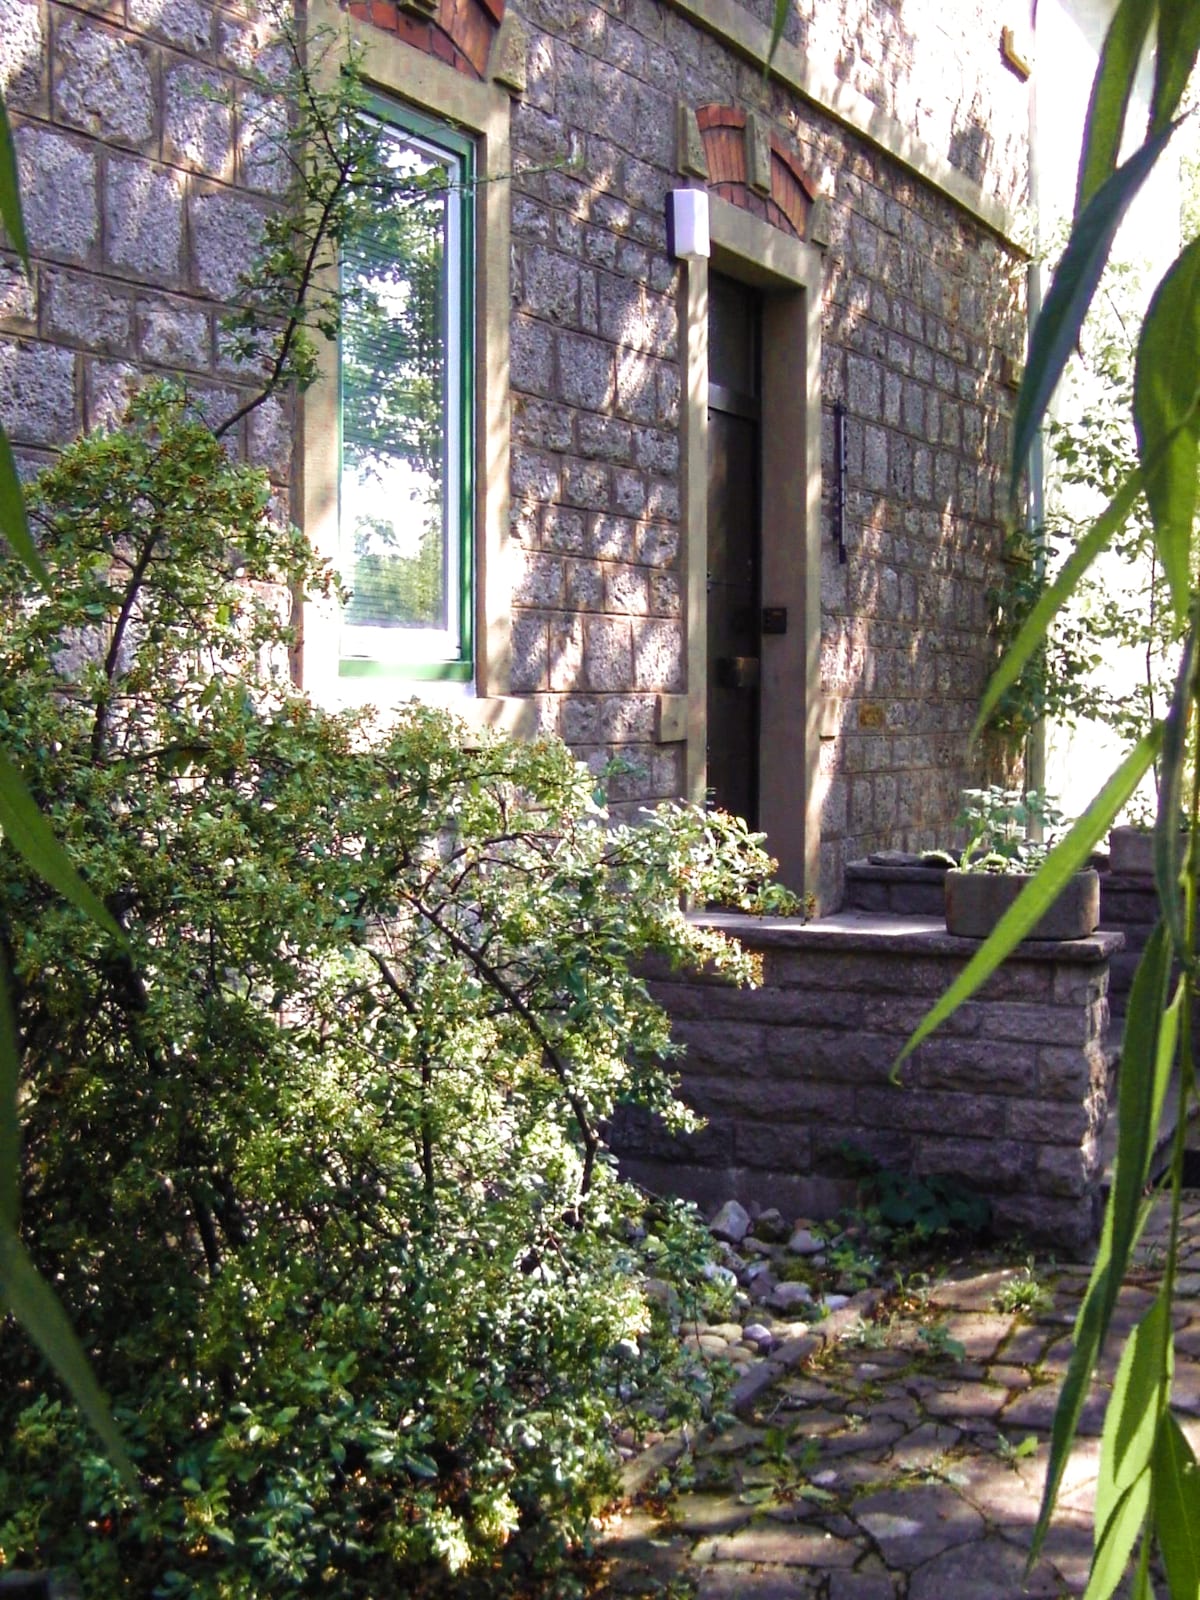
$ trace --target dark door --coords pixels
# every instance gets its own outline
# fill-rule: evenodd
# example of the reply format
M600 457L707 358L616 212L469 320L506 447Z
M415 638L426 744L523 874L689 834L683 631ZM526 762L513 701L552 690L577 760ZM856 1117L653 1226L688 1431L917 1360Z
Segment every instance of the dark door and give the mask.
M708 500L708 588L707 783L713 804L758 824L759 696L761 602L759 488L760 480L760 317L758 296L745 285L709 272Z

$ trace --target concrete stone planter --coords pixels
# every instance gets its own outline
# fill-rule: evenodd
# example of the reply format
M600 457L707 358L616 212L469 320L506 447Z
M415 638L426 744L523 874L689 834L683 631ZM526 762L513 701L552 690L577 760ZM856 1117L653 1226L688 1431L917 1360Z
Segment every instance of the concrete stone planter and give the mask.
M985 938L1031 880L1032 874L1011 873L963 872L952 868L945 876L945 912L947 931L957 936L980 939ZM1067 940L1085 937L1093 932L1099 923L1099 874L1089 868L1074 875L1055 902L1034 927L1028 938L1042 940Z
M1128 826L1118 826L1109 831L1109 870L1115 874L1152 876L1154 869L1154 830Z

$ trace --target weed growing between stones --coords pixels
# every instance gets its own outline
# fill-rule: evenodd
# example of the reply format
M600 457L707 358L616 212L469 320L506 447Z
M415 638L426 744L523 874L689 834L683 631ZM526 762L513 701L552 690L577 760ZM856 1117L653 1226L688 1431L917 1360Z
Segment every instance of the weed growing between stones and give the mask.
M1029 1257L1023 1267L998 1290L994 1302L997 1310L1006 1313L1020 1313L1033 1320L1051 1301L1052 1296L1037 1274L1033 1259Z

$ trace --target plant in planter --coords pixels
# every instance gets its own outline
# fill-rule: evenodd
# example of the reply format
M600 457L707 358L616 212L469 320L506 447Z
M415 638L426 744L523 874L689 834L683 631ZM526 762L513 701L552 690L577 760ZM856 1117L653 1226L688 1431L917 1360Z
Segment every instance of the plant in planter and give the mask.
M958 820L968 839L956 865L948 869L944 883L947 931L963 937L986 938L1040 868L1066 821L1044 792L1033 790L1025 792L990 787L963 791L964 806ZM1082 937L1092 932L1099 922L1099 877L1091 867L1074 874L1058 897L1026 937L1037 939L1066 939Z
M1112 873L1149 877L1154 874L1156 807L1140 792L1121 813L1125 820L1111 828L1108 838L1109 852L1109 868ZM1181 850L1185 843L1189 825L1187 817L1181 812L1178 818Z

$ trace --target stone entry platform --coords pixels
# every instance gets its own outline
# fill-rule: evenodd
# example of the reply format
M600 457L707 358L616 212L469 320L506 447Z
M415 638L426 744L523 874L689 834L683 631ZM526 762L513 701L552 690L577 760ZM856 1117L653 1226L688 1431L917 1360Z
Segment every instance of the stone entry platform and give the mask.
M1082 940L1023 943L982 990L904 1065L899 1085L888 1077L907 1037L979 946L951 936L940 917L849 910L813 921L710 913L702 920L734 934L761 959L761 986L745 991L713 978L657 977L651 987L675 1020L675 1035L688 1049L682 1065L684 1099L709 1120L701 1134L676 1141L650 1120L621 1119L615 1141L625 1169L637 1180L710 1204L734 1197L822 1218L853 1202L855 1185L844 1147L865 1152L893 1171L952 1174L988 1194L997 1228L1049 1244L1063 1256L1087 1251L1098 1225L1102 1172L1101 1143L1108 1105L1110 1059L1107 1045L1109 960L1123 947L1122 934L1101 932Z
M688 1595L700 1600L1061 1600L1086 1589L1102 1420L1122 1342L1156 1294L1169 1207L1163 1202L1151 1220L1119 1299L1109 1343L1089 1395L1044 1554L1026 1580L1024 1570L1048 1461L1050 1426L1071 1347L1071 1326L1088 1277L1086 1267L1036 1267L1046 1297L1027 1313L1006 1308L1005 1289L1020 1272L978 1258L951 1264L943 1276L882 1316L880 1307L846 1308L815 1332L803 1359L781 1367L732 1421L693 1444L690 1487L665 1505L631 1506L603 1541L610 1568L603 1594L614 1596ZM1193 1448L1200 1450L1200 1194L1185 1198L1175 1320L1177 1352L1173 1404ZM635 1460L630 1478L651 1489L657 1473ZM657 1447L661 1460L683 1448L677 1439ZM931 1324L945 1329L942 1341L920 1337Z

